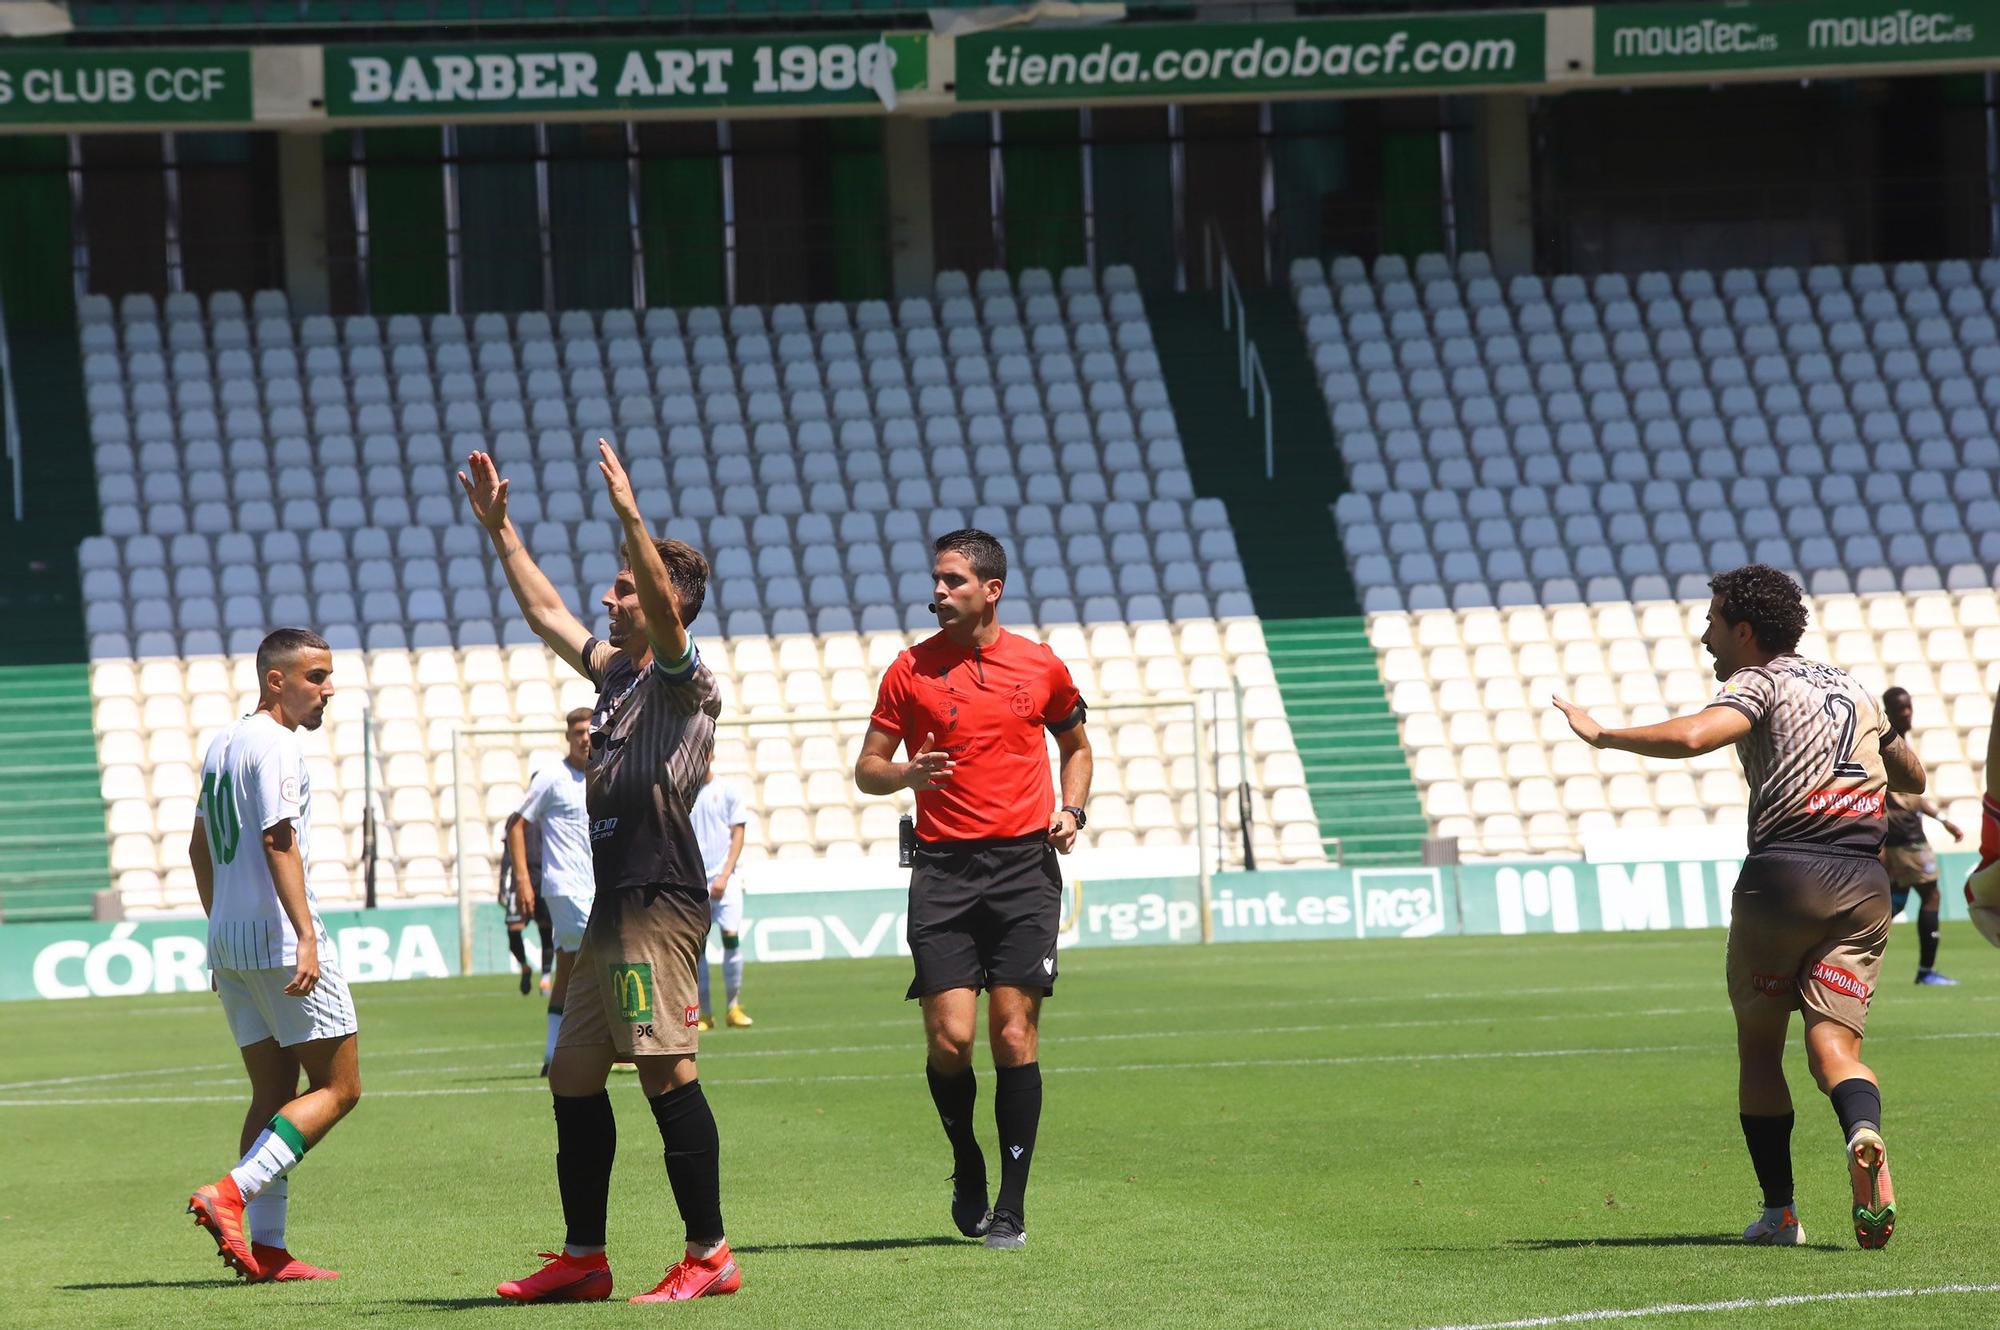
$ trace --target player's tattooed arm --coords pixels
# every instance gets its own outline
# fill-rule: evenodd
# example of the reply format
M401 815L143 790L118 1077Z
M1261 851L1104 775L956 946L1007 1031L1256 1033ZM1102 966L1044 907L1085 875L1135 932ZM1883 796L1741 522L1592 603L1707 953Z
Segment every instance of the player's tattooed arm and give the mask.
M1731 705L1712 705L1696 712L1651 725L1620 729L1606 729L1581 708L1557 696L1551 701L1564 716L1575 734L1593 747L1630 752L1640 756L1667 759L1691 759L1733 744L1751 731L1751 717Z
M620 523L636 590L647 621L647 632L656 659L663 669L688 658L690 638L681 619L679 595L638 509L631 483L618 457L607 441L599 438L599 470Z
M1890 791L1906 794L1923 794L1927 784L1926 772L1920 760L1903 736L1893 736L1880 749Z
M501 477L491 456L477 451L467 457L468 470L456 473L468 496L473 514L487 532L527 626L570 666L588 678L595 678L581 654L592 634L573 614L528 552L507 511L509 481Z
M1994 708L1989 727L1985 772L1985 794L1989 799L2000 800L2000 693L1996 693Z

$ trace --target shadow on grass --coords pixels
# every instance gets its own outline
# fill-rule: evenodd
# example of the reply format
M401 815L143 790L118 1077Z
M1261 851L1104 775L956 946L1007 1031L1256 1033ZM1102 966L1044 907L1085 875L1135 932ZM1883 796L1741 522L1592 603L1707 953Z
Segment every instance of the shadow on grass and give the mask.
M819 1251L832 1252L868 1252L933 1247L977 1246L977 1242L941 1235L909 1238L856 1239L837 1241L746 1245L734 1247L735 1252L746 1255L765 1253Z
M348 1307L342 1310L342 1315L367 1317L392 1314L412 1309L437 1312L467 1311L515 1305L495 1295L482 1296L386 1299L361 1306Z
M1511 1239L1502 1244L1505 1249L1519 1251L1547 1251L1592 1248L1679 1247L1749 1247L1741 1238L1724 1234L1702 1233L1603 1237ZM1845 1249L1830 1242L1813 1243L1801 1244L1809 1249L1836 1251Z
M1444 1245L1426 1245L1404 1249L1419 1252L1489 1252L1498 1251L1527 1252L1590 1249L1703 1247L1746 1248L1750 1246L1739 1238L1725 1234L1702 1233L1698 1234L1667 1234L1561 1238L1513 1238L1489 1245L1450 1246ZM1808 1250L1843 1251L1848 1249L1834 1242L1809 1242L1800 1245Z
M233 1278L212 1277L212 1278L171 1280L146 1280L82 1283L57 1286L59 1291L72 1292L167 1289L212 1289L242 1285L242 1281Z

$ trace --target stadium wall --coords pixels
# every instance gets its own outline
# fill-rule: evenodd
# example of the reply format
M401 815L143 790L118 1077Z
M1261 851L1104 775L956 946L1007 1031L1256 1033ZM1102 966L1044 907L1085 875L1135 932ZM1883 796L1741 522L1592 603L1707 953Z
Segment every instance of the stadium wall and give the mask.
M1209 909L1212 936L1217 943L1547 933L1656 931L1725 926L1739 859L1617 864L1543 861L1415 868L1316 869L1215 875ZM143 923L14 925L0 930L0 1000L57 999L200 991L208 987L204 921L189 919ZM905 955L905 885L887 868L880 885L841 890L763 891L751 895L744 945L748 959L759 963ZM1198 945L1202 940L1198 878L1113 878L1068 885L1062 946L1066 948L1126 945ZM324 919L350 983L447 977L457 973L457 911L448 907L326 912ZM483 903L475 909L473 973L498 975L512 972L499 907ZM1976 865L1976 855L1940 854L1941 881L1956 884ZM1943 891L1942 918L1961 921L1967 914L1959 892Z

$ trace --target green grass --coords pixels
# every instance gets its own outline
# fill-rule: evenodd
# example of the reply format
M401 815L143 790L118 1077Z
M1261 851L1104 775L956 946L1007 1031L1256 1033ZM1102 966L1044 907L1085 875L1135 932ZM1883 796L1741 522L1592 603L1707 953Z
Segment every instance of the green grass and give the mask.
M8 1325L142 1327L662 1324L671 1317L718 1326L1423 1326L1673 1303L2000 1280L1992 1244L1994 1034L2000 958L1964 926L1949 926L1943 960L1962 988L1914 990L1912 930L1896 931L1867 1049L1882 1079L1902 1220L1888 1251L1854 1250L1836 1124L1793 1055L1803 1250L1746 1249L1733 1240L1758 1203L1738 1129L1720 933L1073 951L1045 1023L1046 1107L1023 1254L991 1253L945 1234L948 1157L924 1088L914 1009L898 1001L907 971L899 961L752 966L746 998L759 1026L708 1036L702 1067L722 1129L725 1214L747 1278L740 1296L680 1310L613 1305L523 1311L497 1304L490 1290L561 1239L547 1098L535 1076L542 1019L505 977L360 989L364 1101L294 1175L290 1244L303 1257L344 1271L335 1284L245 1287L223 1279L212 1245L181 1212L186 1192L231 1164L244 1087L219 1011L200 996L0 1005L0 1303ZM611 1253L620 1296L648 1288L680 1243L654 1125L630 1078L613 1080L623 1147L612 1191ZM1973 1293L1785 1309L1786 1323L1986 1327L2000 1320L2000 1295ZM1639 1325L1758 1325L1771 1311L1645 1317Z

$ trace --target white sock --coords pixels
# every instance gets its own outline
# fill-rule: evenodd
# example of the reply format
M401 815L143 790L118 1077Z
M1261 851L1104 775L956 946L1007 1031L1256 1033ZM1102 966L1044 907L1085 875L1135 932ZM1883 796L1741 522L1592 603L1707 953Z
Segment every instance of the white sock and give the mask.
M547 1016L547 1025L544 1062L552 1060L563 1014L558 1010L551 1010Z
M288 1198L288 1178L279 1177L266 1186L259 1194L246 1205L246 1221L253 1243L278 1248L284 1248Z
M565 1254L574 1257L584 1257L603 1253L606 1249L604 1245L583 1245L566 1243L564 1249Z
M744 970L744 957L740 947L725 950L722 965L729 1006L736 1006L741 992Z
M304 1139L294 1126L278 1114L261 1133L231 1174L246 1201L254 1197L296 1165L306 1150Z
M710 964L707 956L705 952L698 955L697 971L698 989L698 1001L701 1012L706 1013L711 1010L710 993Z
M690 1242L686 1244L686 1254L698 1260L706 1260L714 1256L723 1247L724 1243L719 1241L712 1244L705 1244Z

